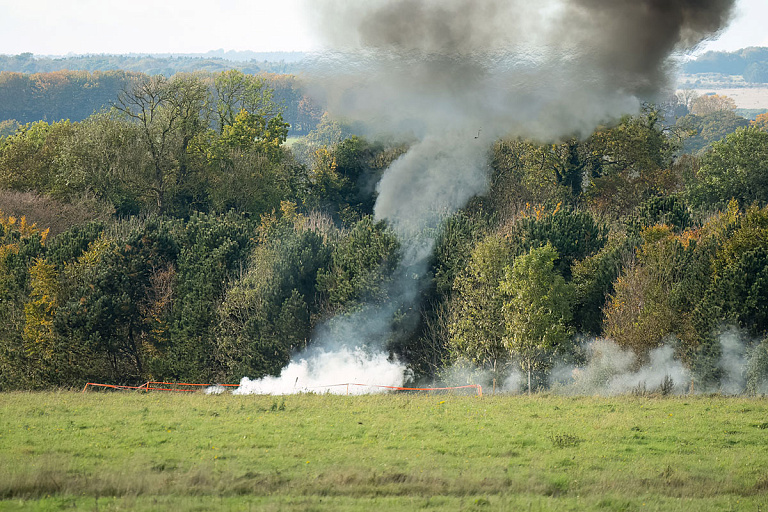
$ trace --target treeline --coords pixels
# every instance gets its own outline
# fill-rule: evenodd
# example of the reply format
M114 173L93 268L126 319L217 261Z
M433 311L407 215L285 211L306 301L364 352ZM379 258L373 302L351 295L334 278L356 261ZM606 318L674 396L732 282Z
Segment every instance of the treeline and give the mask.
M768 48L762 47L751 47L732 52L706 52L697 58L685 64L683 68L686 73L716 73L726 75L742 75L747 82L754 83L768 83Z
M68 56L64 57L42 57L27 53L16 55L0 55L0 71L18 72L31 74L55 72L60 70L100 72L123 70L151 75L161 74L168 76L178 73L206 72L217 73L235 69L247 74L270 73L288 74L297 72L300 67L300 57L289 54L269 53L261 54L248 52L248 59L243 59L240 53L209 52L209 54L191 55L113 55L105 54ZM237 57L231 60L228 56Z
M109 109L121 92L131 87L133 83L145 81L149 78L147 74L133 71L114 70L110 71L59 71L39 73L0 71L0 125L0 136L14 132L17 124L25 124L43 120L49 122L65 120L82 121L96 112ZM303 92L294 76L262 73L258 75L249 75L254 80L262 82L279 108L295 134L306 134L316 125L322 112ZM245 76L243 72L234 70L212 73L199 71L191 74L212 88L220 76ZM175 72L161 74L165 76L172 76Z
M44 74L26 74L14 72L0 72L0 120L24 124L39 121L58 121L68 119L74 121L80 121L110 105L115 99L120 91L128 87L132 81L140 79L142 75L124 71L93 72L80 72L59 71Z
M442 379L447 369L462 364L490 370L501 379L516 368L528 374L532 387L546 386L546 374L556 360L580 360L579 336L603 336L636 353L642 363L660 345L671 345L702 387L721 378L719 329L735 325L749 342L752 390L761 392L768 371L768 227L768 134L759 123L739 129L693 156L680 149L690 131L662 124L662 114L654 108L597 129L590 137L545 144L520 139L496 141L492 149L490 191L444 221L437 233L434 253L426 272L401 275L401 242L384 223L372 220L376 184L387 166L407 150L407 144L380 144L347 134L349 129L325 117L304 140L286 148L287 126L262 81L232 71L218 76L212 86L196 75L145 78L115 99L115 109L77 122L33 123L0 140L0 316L0 389L80 386L86 380L127 383L155 380L224 381L278 374L294 352L311 345L313 334L332 317L367 318L366 313L391 302L404 277L424 291L420 302L400 305L382 327L389 350L410 366L417 379Z

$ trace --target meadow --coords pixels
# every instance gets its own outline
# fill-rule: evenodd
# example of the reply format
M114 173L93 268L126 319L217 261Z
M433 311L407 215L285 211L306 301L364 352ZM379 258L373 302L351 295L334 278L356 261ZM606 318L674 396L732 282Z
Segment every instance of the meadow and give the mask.
M394 394L361 396L299 395L282 397L120 392L60 392L0 394L0 510L224 510L228 511L493 510L768 510L768 402L764 398L626 396L622 397L510 396L473 396Z

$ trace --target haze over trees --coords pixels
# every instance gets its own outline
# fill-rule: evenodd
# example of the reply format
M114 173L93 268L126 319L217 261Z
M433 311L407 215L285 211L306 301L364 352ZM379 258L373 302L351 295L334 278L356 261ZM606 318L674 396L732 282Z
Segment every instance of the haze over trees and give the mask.
M751 47L732 52L707 52L684 65L684 71L688 73L718 73L724 75L742 75L748 83L768 83L768 48L760 47Z
M295 73L300 70L304 54L297 52L236 52L212 51L204 54L175 54L171 55L151 54L110 55L106 54L66 56L43 56L26 53L15 55L0 55L0 71L5 71L32 74L53 72L63 70L76 71L103 72L121 70L152 75L161 74L168 76L178 73L202 71L216 73L234 69L247 74L268 73Z
M317 329L332 317L354 315L389 302L398 283L402 244L387 224L373 219L377 183L384 169L408 148L408 139L378 142L353 134L354 128L328 117L296 88L293 77L254 75L231 71L153 76L124 72L87 73L63 72L56 76L0 73L1 116L19 121L4 123L0 151L0 390L82 385L83 380L133 383L151 380L228 381L278 374L296 351L311 346ZM442 223L426 273L408 276L425 292L417 305L390 318L386 346L421 379L440 379L451 366L466 363L489 370L500 379L522 368L528 390L545 387L554 361L584 357L577 335L608 337L646 362L661 345L668 344L700 383L716 383L721 378L719 332L729 325L741 330L751 349L749 388L760 393L768 377L763 353L768 332L768 135L760 117L752 124L711 117L733 112L726 99L717 109L695 108L675 124L657 106L597 128L589 137L549 143L518 139L495 140L490 149L490 189ZM58 118L64 110L36 118L47 102L83 115ZM89 101L63 100L70 92L96 91ZM725 132L719 142L705 137L710 123ZM291 127L308 135L290 146L286 143ZM695 149L685 144L699 136Z

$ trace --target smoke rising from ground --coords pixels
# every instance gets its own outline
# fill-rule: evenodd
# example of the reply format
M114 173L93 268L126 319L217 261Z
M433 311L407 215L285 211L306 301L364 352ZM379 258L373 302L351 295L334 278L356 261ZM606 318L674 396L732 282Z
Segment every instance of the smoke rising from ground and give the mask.
M388 220L403 244L403 265L396 279L400 295L393 295L393 306L373 312L369 318L353 317L333 321L348 324L331 337L320 335L312 343L321 348L327 340L337 348L316 353L324 358L336 353L341 364L359 345L382 351L397 307L409 308L418 295L419 281L408 276L423 275L433 246L433 234L445 218L488 189L489 174L487 152L497 137L520 136L542 140L588 135L599 124L638 110L640 102L662 92L667 87L672 55L690 49L723 28L729 17L735 0L419 0L313 0L305 7L313 12L317 31L327 49L317 54L305 84L335 116L365 123L372 133L388 133L416 139L409 151L390 166L377 187L376 219ZM316 371L320 381L352 380L304 354L284 370L289 385L294 371L310 382L309 374ZM284 389L266 379L252 389ZM375 335L365 322L383 328Z
M606 395L610 396L640 391L654 392L664 388L665 393L681 394L689 389L691 379L688 371L682 363L674 358L674 349L670 346L662 346L650 352L648 363L638 367L636 355L630 350L623 349L610 340L598 339L588 345L588 363L582 367L565 366L556 368L550 376L550 380L555 382L554 388L566 394L591 395Z
M424 229L438 226L461 205L465 204L471 197L483 193L487 187L487 146L470 136L471 142L467 142L467 133L447 133L442 136L428 136L390 166L378 185L379 195L374 212L377 219L386 219L405 244L404 265L411 265L425 261L432 253L432 239L421 236Z
M312 350L296 358L284 369L279 377L268 377L258 380L242 379L240 385L232 394L261 394L280 395L311 392L318 393L345 394L353 395L385 392L389 389L374 386L388 386L399 387L403 385L406 369L404 365L389 360L386 354L380 351L370 352L359 347L355 348L344 347L334 351L327 351L323 349ZM350 383L359 384L350 386L345 385Z
M595 339L587 345L587 363L579 367L571 365L556 365L549 376L551 388L559 393L582 395L605 395L609 396L631 393L660 392L667 394L682 394L691 392L691 383L694 383L693 392L698 393L710 392L734 395L747 392L747 377L751 362L747 350L749 340L732 328L724 331L718 338L720 353L716 366L720 370L719 381L706 385L696 384L696 378L676 356L671 342L651 351L647 363L638 366L638 357L630 349L624 349L607 339ZM752 392L761 393L761 386L765 381L764 369L759 369L753 376L755 388Z
M734 395L741 393L745 390L746 384L746 370L748 362L746 346L737 330L732 329L721 334L720 339L721 356L717 367L722 371L721 387L720 391L725 394Z
M396 359L391 357L382 349L391 333L391 320L394 313L394 305L387 304L381 307L370 306L350 315L335 317L318 328L311 346L303 352L294 356L288 366L284 368L279 376L254 380L244 377L234 394L263 394L278 395L308 392L340 394L364 394L388 391L374 386L402 387L410 377L407 367ZM363 386L344 386L350 383L360 384Z

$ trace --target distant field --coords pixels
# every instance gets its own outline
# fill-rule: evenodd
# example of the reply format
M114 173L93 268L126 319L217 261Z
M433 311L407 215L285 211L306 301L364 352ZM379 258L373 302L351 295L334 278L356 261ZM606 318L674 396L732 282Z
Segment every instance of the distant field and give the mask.
M290 136L292 137L288 137L285 143L286 147L291 147L292 145L303 138L304 137L298 136Z
M717 396L596 398L547 396L431 396L398 394L356 397L317 395L279 397L256 396L54 392L0 394L0 510L224 510L229 511L538 510L768 510L768 402L764 399L726 398Z
M694 89L699 95L703 95L713 93L730 97L736 102L738 108L749 109L757 109L768 108L768 87L744 87L742 88L712 88Z

